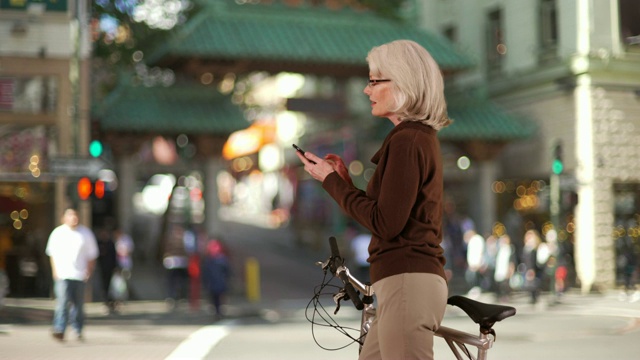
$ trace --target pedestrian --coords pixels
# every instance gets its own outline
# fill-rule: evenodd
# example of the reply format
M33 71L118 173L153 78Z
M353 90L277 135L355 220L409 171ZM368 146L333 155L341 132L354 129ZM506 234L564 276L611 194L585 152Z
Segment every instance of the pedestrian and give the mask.
M132 255L134 248L134 244L131 236L122 229L120 227L114 231L116 258L116 263L117 265L112 278L109 292L115 303L116 308L121 304L134 296L131 284L132 269L133 265Z
M115 241L117 257L117 263L122 275L126 280L130 280L133 263L132 256L134 248L134 243L132 237L126 232L122 228L118 228L115 233Z
M167 297L166 302L168 307L173 310L177 309L178 304L180 300L187 299L188 295L189 282L188 265L188 258L187 251L185 247L185 241L188 237L183 225L179 224L169 224L168 231L164 247L163 265L167 271Z
M515 249L511 242L510 236L508 234L504 234L498 238L498 247L495 266L494 279L496 286L496 296L497 300L502 302L507 301L511 291L510 284L511 278L515 271L516 264L515 255Z
M482 292L481 286L481 271L484 265L485 243L485 239L473 229L468 229L464 234L464 240L466 244L467 252L466 251L467 267L465 274L465 278L469 288L467 295L469 298L478 299Z
M524 282L524 286L530 295L530 304L536 304L539 298L543 269L538 264L538 248L541 242L539 231L532 229L525 231L524 240L524 244L522 256L522 260L525 268Z
M99 252L95 237L90 229L80 224L77 212L74 208L68 208L63 212L62 224L54 229L49 237L45 252L50 258L56 300L56 304L53 321L53 338L63 341L65 332L68 322L75 331L78 339L83 340L84 310L84 295L85 285L93 273Z
M482 263L481 276L480 284L483 291L490 292L494 292L496 287L494 276L495 278L495 272L498 248L498 238L492 234L487 236L485 240L485 245Z
M111 313L115 312L115 299L112 292L110 291L112 279L116 270L117 264L116 248L112 232L109 227L105 226L98 230L97 235L97 240L99 252L98 262L101 284L102 295L107 312Z
M214 309L216 318L222 318L224 314L222 310L223 297L226 295L229 286L230 268L228 257L226 255L221 241L215 238L207 243L206 254L202 263L202 278L203 284L209 296L209 300Z
M433 336L444 315L448 294L448 287L444 269L445 259L442 246L443 186L443 173L439 141L437 131L451 122L447 115L443 81L440 69L429 53L417 43L407 40L397 40L374 48L368 53L369 81L363 92L370 98L373 116L389 119L394 126L383 142L381 147L371 160L377 166L365 191L355 188L352 184L343 161L337 155L332 163L311 153L297 153L306 171L314 178L322 182L322 186L344 211L372 234L369 250L370 276L378 303L377 316L369 331L359 359L433 359Z

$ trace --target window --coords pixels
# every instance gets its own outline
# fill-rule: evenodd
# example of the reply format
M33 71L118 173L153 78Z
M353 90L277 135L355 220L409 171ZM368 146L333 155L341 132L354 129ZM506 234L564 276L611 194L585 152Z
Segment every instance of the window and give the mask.
M624 44L627 45L628 49L635 49L640 50L640 3L636 0L619 0L620 28L620 37Z
M18 125L7 125L0 125L0 155L0 181L12 181L4 177L13 173L30 173L35 178L40 176L43 164L48 159L48 155L55 138L54 127L41 126L25 127Z
M627 286L632 285L631 283L636 263L636 255L640 246L640 183L613 183L614 207L614 228L612 233L616 252L616 275L617 285Z
M556 0L540 0L539 7L539 43L540 49L539 58L542 63L552 59L556 58L557 54L558 34Z
M0 112L26 113L41 114L53 113L56 109L58 85L56 77L46 76L35 76L31 77L0 77Z
M504 31L502 23L502 11L499 9L492 11L488 14L487 23L487 68L489 73L500 72L502 69L503 59L507 52L507 48L504 39Z
M457 43L458 38L457 29L454 25L450 25L448 26L447 26L443 29L442 34L452 43Z

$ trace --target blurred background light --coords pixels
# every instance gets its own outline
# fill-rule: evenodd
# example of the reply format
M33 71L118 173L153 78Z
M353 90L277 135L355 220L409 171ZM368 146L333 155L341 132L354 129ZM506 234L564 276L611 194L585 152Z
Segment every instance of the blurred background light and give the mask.
M462 170L468 170L471 164L470 159L466 156L460 156L462 157L458 158L457 163L458 168Z

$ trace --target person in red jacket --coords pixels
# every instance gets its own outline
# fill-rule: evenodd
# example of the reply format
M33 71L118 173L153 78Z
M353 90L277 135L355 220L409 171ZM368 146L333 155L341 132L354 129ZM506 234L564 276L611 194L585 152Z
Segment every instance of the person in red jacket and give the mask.
M381 147L371 160L377 167L365 191L354 187L341 159L336 155L323 159L310 152L297 154L309 174L321 183L324 189L346 213L370 231L372 236L369 248L370 277L378 302L377 317L369 332L360 355L360 359L433 359L433 337L443 318L448 296L448 289L444 268L445 259L442 246L443 186L442 160L437 132L452 121L448 118L442 76L438 66L426 49L413 41L398 40L372 48L367 57L369 68L369 82L364 91L371 101L371 113L375 116L389 119L394 126L385 139Z

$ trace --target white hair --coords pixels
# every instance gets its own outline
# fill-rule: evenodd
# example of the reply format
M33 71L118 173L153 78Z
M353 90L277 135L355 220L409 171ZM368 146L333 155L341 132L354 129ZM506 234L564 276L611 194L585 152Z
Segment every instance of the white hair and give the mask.
M374 48L368 53L367 60L371 74L377 77L383 77L391 80L396 108L391 110L398 115L401 121L420 121L438 130L452 123L447 114L447 106L444 94L444 81L439 67L428 51L414 41L406 40L397 40Z

